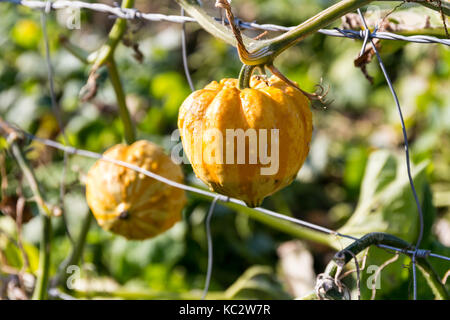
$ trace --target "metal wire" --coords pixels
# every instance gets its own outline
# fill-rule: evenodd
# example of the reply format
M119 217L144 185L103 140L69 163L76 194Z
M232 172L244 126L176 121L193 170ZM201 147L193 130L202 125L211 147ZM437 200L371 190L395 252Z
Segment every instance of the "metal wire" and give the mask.
M187 81L191 90L192 91L196 90L195 89L189 70L187 55L186 33L185 23L183 23L182 26L181 38L182 56L183 65ZM181 16L184 16L184 10L185 9L181 8Z
M99 12L103 12L119 18L132 20L137 19L158 22L167 22L183 24L189 22L197 22L194 18L190 17L152 13L143 13L136 9L128 9L111 6L101 3L88 3L80 1L58 0L51 3L51 9L55 10L68 8L75 9L86 9ZM422 35L405 36L388 32L375 32L370 36L373 38L389 40L398 40L419 43L437 43L450 46L450 39L442 39L430 36ZM295 27L288 27L271 24L259 24L255 22L246 22L238 19L234 22L242 28L247 29L282 32L289 31ZM318 32L325 35L337 37L345 37L355 39L364 39L365 34L361 31L334 29L320 29ZM46 1L12 0L0 0L0 2L7 2L22 5L34 9L42 9L46 7ZM220 17L215 19L221 21Z
M420 224L418 239L412 257L413 285L414 290L413 295L415 301L417 298L417 290L416 267L416 256L423 237L424 222L422 208L416 191L411 173L409 147L406 129L400 104L396 93L392 83L377 49L374 43L364 17L360 9L356 9L365 28L365 36L360 55L364 53L367 42L370 41L373 49L375 53L381 69L385 78L392 95L397 108L400 119L404 141L407 170L407 173L410 185L418 211Z
M61 150L71 154L108 162L131 169L144 175L167 184L176 188L182 189L186 191L196 193L213 199L217 198L217 201L234 203L243 207L247 207L243 201L212 192L202 189L179 183L161 176L132 164L119 160L103 156L102 154L69 146L66 146L58 142L48 139L40 138L18 128L15 129L20 132L28 138L53 148ZM359 238L349 235L340 233L336 231L318 225L262 208L258 207L251 209L266 215L299 225L328 234L357 241ZM384 245L378 245L379 247L410 255L415 252L412 250L405 250L400 248ZM430 252L428 256L450 261L450 257L448 257L436 254ZM3 125L0 121L0 129Z
M48 36L47 31L47 15L50 11L51 7L51 0L47 0L46 6L41 13L41 20L42 30L45 47L45 56L47 64L48 78L50 95L51 99L51 104L53 112L58 123L59 128L63 137L64 142L68 145L69 143L65 130L64 125L62 118L61 111L57 102L54 87L53 67L51 61L50 53ZM60 184L59 193L59 204L64 225L65 231L72 246L74 245L74 241L68 226L67 218L65 214L64 206L65 184L65 180L68 162L68 154L64 151L63 160L63 165Z
M210 227L212 215L213 215L216 204L219 199L218 197L215 197L210 206L205 222L207 241L208 255L208 259L207 270L204 288L202 299L203 300L205 299L209 289L210 281L212 273L213 259L213 245L211 233L211 229Z

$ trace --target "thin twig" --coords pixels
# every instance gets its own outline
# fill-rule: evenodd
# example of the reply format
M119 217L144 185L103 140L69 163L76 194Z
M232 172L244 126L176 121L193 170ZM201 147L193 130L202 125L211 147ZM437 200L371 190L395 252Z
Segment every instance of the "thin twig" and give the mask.
M361 264L361 265L359 268L360 271L363 271L365 268L366 263L368 255L369 249L369 247L364 254L363 257ZM342 274L339 278L340 281L349 275L355 272L357 272L357 268L355 266L355 269L349 270Z
M447 271L442 279L442 283L445 285L449 276L450 276L450 269L448 270Z
M340 279L342 279L341 273L344 267L346 262L344 253L349 253L352 257L354 260L356 270L357 278L357 286L358 300L362 299L361 298L360 276L360 269L358 260L355 253L354 253L350 250L345 249L343 250L338 252L335 256L335 260L339 259L339 264L337 261L337 270L335 275L334 280L338 288L342 288L343 287L341 282Z
M447 39L450 39L449 33L447 28L446 19L447 19L444 13L442 5L442 1L441 0L437 0L438 5L441 18L446 35Z

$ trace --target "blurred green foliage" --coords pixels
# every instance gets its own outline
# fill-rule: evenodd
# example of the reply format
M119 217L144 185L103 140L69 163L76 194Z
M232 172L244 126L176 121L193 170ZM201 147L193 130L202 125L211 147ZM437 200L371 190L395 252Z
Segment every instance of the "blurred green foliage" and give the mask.
M336 229L348 222L341 230L358 233L380 230L394 233L414 243L417 235L417 212L406 180L401 130L396 109L382 75L375 63L368 65L368 72L375 78L372 86L352 63L360 49L361 42L315 34L283 53L276 62L280 70L306 90L312 91L321 78L330 86L329 100L335 100L328 108L314 108L314 133L310 155L294 184L264 201L264 207ZM81 297L114 296L125 298L199 298L206 274L207 252L204 224L209 202L190 193L182 222L158 238L139 242L130 241L103 231L94 223L89 231L81 271L82 280L94 280L88 290L79 289L75 294ZM381 54L399 95L408 128L413 162L419 163L420 179L416 180L423 204L427 226L424 247L449 256L449 234L435 233L437 222L450 224L450 51L444 46L382 41ZM183 70L180 43L180 25L149 22L128 22L127 40L137 43L145 59L140 63L134 59L132 49L122 44L117 48L116 57L131 114L137 125L139 137L157 142L169 151L176 142L170 139L176 124L178 108L190 92ZM59 41L60 34L68 37L71 42L90 52L101 47L113 22L106 14L82 11L80 30L67 30L62 15L53 13L47 26L55 75L55 89L70 142L76 147L99 152L122 140L122 127L117 115L115 96L105 70L100 70L97 96L88 102L81 102L79 95L90 69L63 48ZM43 137L63 141L51 109L39 13L23 7L2 3L0 25L0 116L26 130ZM281 271L277 247L292 238L219 204L212 219L214 262L210 297L288 299L294 295ZM189 68L196 88L224 77L237 77L241 65L235 49L212 37L194 24L187 24L187 40ZM297 24L328 6L328 1L296 0L277 1L263 0L236 1L232 4L241 19L288 26ZM76 156L69 158L64 207L70 232L77 237L83 219L89 211L84 199L83 177L94 161ZM63 165L61 152L32 143L33 148L28 155L36 169L37 177L53 203L58 203L59 186ZM402 265L410 262L403 257L383 271L379 298L408 298L411 274ZM70 243L65 234L62 218L55 218L54 224L52 275L70 252ZM37 218L24 225L23 236L31 272L36 272L40 223ZM20 268L23 264L20 252L9 239L0 233L0 251L12 268ZM141 11L177 14L179 10L174 2L140 0L135 3ZM314 272L321 273L328 262L333 249L306 242L314 259ZM5 165L8 182L7 196L16 193L20 178L20 172L8 156ZM393 255L379 249L370 249L371 264L380 265ZM11 219L3 214L0 218L0 229L14 239L17 235ZM376 202L369 213L382 212L371 221L360 210L363 197L368 203ZM433 298L421 277L419 285L421 298ZM438 260L433 265L441 277L450 266ZM183 165L187 180L196 182L189 165ZM436 19L436 13L420 8L420 14ZM372 156L377 149L384 149L383 161ZM413 5L404 5L399 11L417 11ZM385 188L392 188L377 198L373 195ZM390 219L398 228L394 230L384 223ZM209 2L211 14L219 14ZM29 202L32 211L37 214L34 204ZM25 187L23 191L29 197L30 191ZM256 36L258 32L248 31L249 35ZM390 185L400 180L400 185Z

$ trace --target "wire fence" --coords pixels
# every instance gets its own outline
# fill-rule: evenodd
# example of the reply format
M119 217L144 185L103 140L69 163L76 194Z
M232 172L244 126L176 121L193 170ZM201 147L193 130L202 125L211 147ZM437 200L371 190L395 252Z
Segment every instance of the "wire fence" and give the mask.
M27 138L64 152L64 168L66 167L68 154L76 155L108 162L130 169L171 186L208 197L213 199L206 218L206 228L208 251L208 264L204 290L202 298L207 294L212 271L213 255L210 221L217 202L228 202L242 206L246 206L243 201L195 187L176 182L129 163L104 156L94 152L80 149L70 146L65 136L59 108L55 98L53 79L53 72L48 45L48 38L45 30L46 20L46 15L52 10L71 8L76 9L87 9L99 12L108 13L118 18L131 20L136 19L158 22L169 22L183 24L182 34L182 51L184 68L190 88L194 90L188 67L185 30L184 23L197 22L193 18L184 16L183 9L180 16L151 13L143 13L136 9L126 9L99 3L88 3L80 1L70 1L64 0L48 1L0 0L0 2L6 2L42 10L42 23L44 31L45 51L48 69L49 88L52 100L52 107L63 135L65 145L55 141L38 137L26 132L19 128L14 128L15 132L20 132ZM371 33L359 8L358 14L364 27L362 31L336 29L319 29L319 33L330 36L363 40L360 56L365 52L366 45L370 42L393 98L399 114L403 134L408 178L418 211L420 224L420 229L418 239L413 249L405 249L381 244L377 244L378 247L409 255L412 261L413 285L413 298L417 299L416 259L430 257L450 261L450 257L444 256L419 247L422 241L424 224L422 210L411 174L408 138L400 104L392 83L382 61L373 39L396 40L419 43L434 43L450 46L450 40L423 35L405 36L388 32L379 32L377 27ZM358 241L359 238L299 219L288 216L263 208L258 207L252 209L262 214L321 232L326 234ZM258 24L254 22L247 22L236 19L235 24L245 29L284 32L293 28L269 24ZM64 169L61 180L60 197L62 202L64 195ZM0 128L4 129L5 123L0 121ZM359 272L359 267L356 260L356 267ZM217 17L218 22L223 20Z
M88 3L80 1L59 0L53 1L39 1L17 0L0 0L0 2L7 2L22 5L34 9L54 10L63 9L86 9L98 12L108 13L115 17L130 20L140 19L153 22L168 22L182 24L190 22L198 22L193 18L184 16L168 15L153 13L143 13L136 9L130 9L113 6L101 3ZM388 40L398 40L419 43L438 43L450 46L450 40L424 35L405 36L389 32L375 31L370 34L372 38ZM265 31L286 32L295 27L288 27L271 24L259 24L255 22L246 22L236 18L235 24L241 28ZM319 29L318 32L328 36L341 37L345 37L355 39L364 39L365 35L363 31L335 29ZM216 18L217 21L222 21L222 18Z

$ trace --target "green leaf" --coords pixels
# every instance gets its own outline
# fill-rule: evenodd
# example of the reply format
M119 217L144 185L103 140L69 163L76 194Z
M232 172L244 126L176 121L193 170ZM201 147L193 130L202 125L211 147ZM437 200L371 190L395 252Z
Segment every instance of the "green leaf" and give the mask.
M164 233L154 238L143 241L131 241L119 236L115 236L107 245L103 254L103 261L115 278L122 282L126 282L133 277L139 276L146 267L151 264L164 264L168 268L173 267L185 253L186 248L183 239L185 237L186 227L183 222L179 222L173 227Z
M362 185L360 197L356 210L348 222L338 231L348 235L361 236L371 232L383 232L392 234L409 242L413 242L417 239L419 222L418 213L415 201L408 178L406 168L404 156L395 156L385 151L377 151L372 153L369 159ZM426 172L427 162L424 162L411 168L413 180L419 197L419 201L423 201L426 182Z
M352 191L357 191L359 188L363 177L366 164L367 160L367 152L366 148L362 147L355 147L348 150L346 159L345 170L343 178L345 185Z
M359 237L371 232L383 232L392 234L414 244L417 239L419 228L419 215L408 178L404 154L396 155L387 151L376 151L370 155L363 180L358 205L352 216L338 232ZM397 260L382 270L379 280L379 288L376 292L376 299L394 296L399 299L408 299L409 269L402 267L410 263L410 259L402 254ZM426 174L427 162L423 162L415 166L411 166L412 176L422 209L424 217L424 243L430 238L432 226L436 215L432 200L431 192L426 180ZM366 263L366 267L361 274L361 293L362 299L370 299L372 292L372 283L376 269L393 257L393 253L379 248L374 247L369 250ZM422 296L428 297L426 289ZM358 258L361 262L362 255Z
M0 234L0 250L4 255L6 259L6 263L10 266L19 270L24 266L24 262L23 255L21 251L18 246L16 228L14 220L7 216L3 216L5 217L0 217L0 230L2 231ZM39 250L34 246L27 242L22 239L23 247L28 259L29 267L28 271L34 273L38 270L39 256Z

